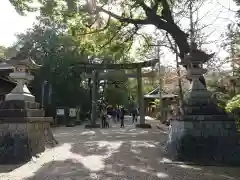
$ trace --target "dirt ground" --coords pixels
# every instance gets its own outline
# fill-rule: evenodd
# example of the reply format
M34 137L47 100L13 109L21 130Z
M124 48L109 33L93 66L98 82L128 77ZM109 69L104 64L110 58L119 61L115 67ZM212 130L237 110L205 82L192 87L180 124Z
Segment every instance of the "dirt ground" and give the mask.
M19 167L5 166L0 167L0 180L236 180L240 179L240 168L234 167L200 167L181 164L171 162L163 156L163 143L166 138L167 133L156 128L153 120L152 123L154 124L152 129L136 129L132 124L130 118L127 117L125 128L121 129L119 124L113 124L111 128L107 129L100 129L86 130L83 126L54 128L53 133L60 144L55 148L47 150L37 158L33 158L30 162Z

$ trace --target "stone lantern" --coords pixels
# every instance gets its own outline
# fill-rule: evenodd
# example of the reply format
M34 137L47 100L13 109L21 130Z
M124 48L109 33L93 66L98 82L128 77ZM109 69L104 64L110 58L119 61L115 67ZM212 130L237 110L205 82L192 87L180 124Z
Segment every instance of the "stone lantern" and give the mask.
M223 109L219 108L214 100L211 92L200 82L199 77L208 71L201 66L213 56L207 54L202 51L193 48L190 54L186 55L182 63L187 69L187 76L191 81L191 86L184 96L183 108L183 112L179 118L171 121L169 136L166 146L166 155L173 160L181 161L185 161L193 163L199 163L216 165L217 164L240 164L240 147L239 143L240 137L236 128L235 121L232 115L225 112Z
M0 154L2 154L0 157L0 164L9 163L13 164L17 163L21 163L30 160L32 156L34 156L44 151L45 147L49 147L55 146L57 142L54 138L50 127L50 123L54 121L52 117L45 117L44 109L40 109L40 103L35 102L35 98L30 92L27 87L28 82L35 78L30 74L29 70L35 68L42 67L36 64L33 60L26 58L21 59L16 58L12 58L12 59L4 61L3 66L9 65L12 66L13 72L8 75L16 81L16 86L10 93L5 96L5 100L0 105ZM7 142L11 140L11 143ZM2 149L5 152L1 152Z
M30 102L35 102L35 98L30 92L26 85L28 82L33 80L35 78L30 74L29 70L41 67L41 66L36 64L32 59L28 58L27 59L19 60L12 59L7 61L6 62L14 67L14 72L10 73L10 75L9 76L15 80L16 80L17 84L15 88L10 92L12 93L7 94L5 98L6 101L15 100L25 101Z

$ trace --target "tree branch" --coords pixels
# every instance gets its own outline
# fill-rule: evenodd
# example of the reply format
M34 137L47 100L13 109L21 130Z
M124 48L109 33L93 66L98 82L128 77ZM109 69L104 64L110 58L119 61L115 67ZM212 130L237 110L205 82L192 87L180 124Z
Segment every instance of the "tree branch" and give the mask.
M77 35L83 35L92 34L106 30L109 26L110 24L111 17L109 14L108 20L106 24L103 28L94 30L94 31L84 33L80 34Z
M147 14L153 10L145 4L143 0L136 0L136 4L139 4L145 12Z
M166 37L168 41L168 43L169 43L171 48L169 49L173 50L173 52L179 56L180 56L180 55L177 50L172 43L170 38L168 34L166 32Z
M100 49L104 48L106 45L110 44L115 37L117 37L118 34L121 29L122 28L119 28L115 35L112 36L106 43L101 46L100 45Z
M152 11L156 13L158 9L159 3L162 1L160 0L155 0L155 3L152 8Z
M143 24L148 25L146 24L151 24L151 22L147 19L142 19L144 20L140 19L135 19L125 18L113 13L110 11L103 9L105 8L98 7L97 10L97 12L103 12L116 19L120 21L121 22L135 24L133 25Z
M167 21L170 23L174 23L174 22L170 8L168 3L167 0L161 0L162 3L161 3L163 7L162 13L162 17Z
M189 52L190 48L187 39L188 35L180 29L180 27L174 23L170 8L167 1L165 0L158 1L162 3L163 9L163 17L160 16L155 13L151 10L152 9L148 7L147 8L145 3L141 2L141 0L137 0L141 7L148 11L146 13L147 18L145 19L137 19L125 18L118 15L101 7L97 7L97 12L103 12L120 21L120 22L129 23L135 25L145 25L150 24L154 25L159 29L165 30L166 31L172 36L179 48L180 54L181 59L183 59L185 54Z

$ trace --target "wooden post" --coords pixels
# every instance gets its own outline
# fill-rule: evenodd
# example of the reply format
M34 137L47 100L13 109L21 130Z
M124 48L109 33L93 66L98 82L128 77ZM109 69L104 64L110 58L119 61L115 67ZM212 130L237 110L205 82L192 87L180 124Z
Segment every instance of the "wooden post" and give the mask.
M142 77L141 66L138 65L137 68L137 75L138 91L138 98L139 108L140 120L140 124L145 124L145 116L144 103L144 99L142 89Z

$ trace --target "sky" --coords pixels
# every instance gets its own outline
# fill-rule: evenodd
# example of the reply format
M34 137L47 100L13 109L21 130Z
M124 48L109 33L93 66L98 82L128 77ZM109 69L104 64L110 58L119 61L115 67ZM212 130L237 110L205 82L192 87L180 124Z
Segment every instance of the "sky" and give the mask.
M207 41L215 41L203 47L213 52L218 52L218 55L223 58L227 56L227 54L220 46L221 42L223 41L221 36L226 30L227 24L228 24L235 19L235 12L237 9L236 5L234 4L232 0L211 0L207 3L206 3L199 14L199 16L206 14L208 12L207 16L206 16L201 20L206 24L212 24L207 28L205 29L205 33L209 33L212 32ZM0 0L0 21L2 25L0 29L0 45L7 47L12 45L16 40L16 34L25 32L27 29L32 27L32 25L36 19L37 13L31 13L26 16L21 16L16 13L14 9L11 5L8 0ZM189 23L183 19L182 25L187 27ZM150 32L154 30L152 27L149 27L145 30ZM166 58L162 58L167 62L168 61ZM168 56L167 52L164 56Z
M2 25L0 29L0 45L2 46L6 46L6 47L10 46L16 41L16 37L14 36L18 33L21 33L26 31L26 29L31 28L36 18L37 13L32 13L27 15L29 16L20 16L11 5L8 0L0 0L0 21Z

